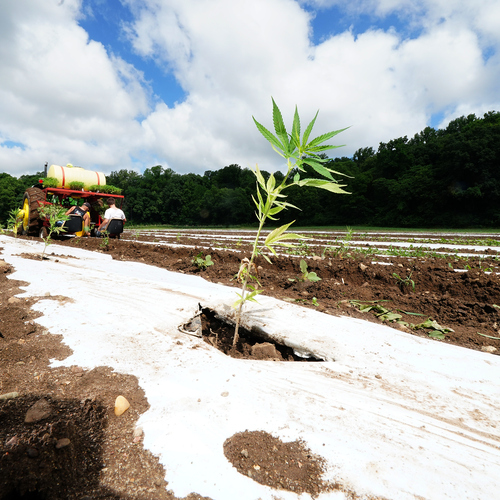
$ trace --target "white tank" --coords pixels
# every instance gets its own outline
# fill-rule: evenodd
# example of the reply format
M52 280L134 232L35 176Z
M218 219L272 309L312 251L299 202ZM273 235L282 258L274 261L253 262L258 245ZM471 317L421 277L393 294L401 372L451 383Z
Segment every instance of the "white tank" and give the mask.
M68 189L70 188L69 184L74 181L79 181L84 183L84 189L88 190L89 187L93 185L99 185L101 186L106 185L106 180L105 175L101 172L87 170L80 167L74 167L69 164L66 166L51 165L48 170L47 177L56 178L59 182L58 187Z

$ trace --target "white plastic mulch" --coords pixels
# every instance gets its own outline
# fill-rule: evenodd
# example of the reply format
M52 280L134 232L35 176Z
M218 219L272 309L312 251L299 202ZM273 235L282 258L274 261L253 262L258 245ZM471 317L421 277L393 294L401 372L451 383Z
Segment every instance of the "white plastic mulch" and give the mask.
M230 435L246 430L264 430L286 441L302 439L312 451L324 457L329 465L325 478L340 481L359 495L383 496L389 499L498 499L498 474L500 470L500 357L403 334L391 328L350 318L335 317L263 296L246 309L245 324L257 326L304 354L311 353L328 361L317 363L290 363L232 360L196 338L179 332L177 326L189 320L200 304L228 313L236 297L235 289L138 263L114 261L108 255L54 245L48 251L57 255L44 262L20 257L21 253L41 252L42 243L1 236L2 257L16 269L11 278L29 283L22 296L64 295L74 300L63 303L40 299L35 307L44 314L37 321L55 334L61 334L74 353L63 361L53 361L52 365L79 365L88 369L103 365L137 376L151 407L138 421L145 431L144 446L161 459L169 486L178 497L193 492L219 500L310 499L308 494L299 495L265 487L238 473L223 456L223 443ZM345 499L341 491L321 494L318 499Z

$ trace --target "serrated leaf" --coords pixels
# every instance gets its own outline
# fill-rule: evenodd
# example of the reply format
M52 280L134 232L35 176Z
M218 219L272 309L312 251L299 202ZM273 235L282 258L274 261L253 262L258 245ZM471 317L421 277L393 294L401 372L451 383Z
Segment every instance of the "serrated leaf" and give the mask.
M354 177L344 173L331 169L327 167L326 167L331 173L343 176L348 178L353 179Z
M293 122L291 134L291 137L293 141L293 145L296 147L300 147L300 120L297 107L296 105L295 109Z
M335 182L325 180L317 179L312 179L302 179L297 183L295 183L301 187L304 186L308 186L327 190L334 193L345 194L351 194L343 189L341 189L347 185L341 185Z
M258 122L256 120L254 117L252 117L257 128L259 130L266 140L268 140L276 151L279 152L278 150L284 151L284 146L277 137L268 130L262 125Z
M257 254L261 256L270 264L272 264L272 262L268 256L260 250L257 250Z
M334 180L329 170L319 163L315 161L311 161L310 159L304 162L306 163L312 167L316 172L331 180L331 181L335 181Z
M265 204L261 194L260 189L257 188L256 192L257 192L258 199L259 203L259 210L263 211L264 209Z
M318 109L315 116L311 122L310 122L305 131L302 140L302 149L306 149L310 134L314 126L317 117L319 113Z
M272 174L270 174L270 175L267 182L266 189L267 192L270 193L274 190L276 184L274 175Z
M263 292L263 290L253 290L252 292L248 294L243 298L241 294L237 293L236 294L239 298L233 303L232 307L236 309L240 304L248 301L253 302L257 302L256 298L254 297Z
M261 185L265 190L266 183L264 178L262 174L258 165L257 163L255 169L256 170L252 170L254 174L256 177L258 184Z
M283 206L277 206L275 207L270 209L268 213L269 215L270 216L275 215L285 209L285 207Z
M318 146L322 143L331 138L348 129L350 127L345 127L345 128L327 133L321 135L312 140L308 145L307 143L307 150L311 147Z
M289 150L289 141L288 136L281 112L272 97L273 109L273 122L276 134L282 142L283 147L282 150L288 152Z
M265 241L265 245L266 245L273 241L277 238L280 238L290 225L291 225L296 221L292 221L292 222L279 227L270 232L267 237Z
M304 237L300 235L292 233L287 233L279 236L274 237L274 239L269 241L266 240L265 245L276 245L276 244L290 247L295 245L288 243L282 243L287 240L292 240L303 239Z
M307 153L314 153L314 154L328 150L343 147L346 145L321 145L319 146L314 146L312 147L308 146L307 151Z

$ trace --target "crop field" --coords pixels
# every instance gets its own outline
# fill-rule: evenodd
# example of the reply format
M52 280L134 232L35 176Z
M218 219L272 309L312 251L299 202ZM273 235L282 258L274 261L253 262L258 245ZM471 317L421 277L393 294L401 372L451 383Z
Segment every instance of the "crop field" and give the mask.
M299 256L343 256L348 253L352 256L368 256L372 255L387 257L395 256L422 257L443 257L455 256L465 259L469 257L493 257L500 252L500 234L455 233L437 232L433 233L413 232L355 232L351 230L341 231L312 231L304 230L298 232L307 238L295 242L296 249L283 248L281 253ZM255 231L247 230L178 229L138 229L125 232L124 237L128 240L153 243L160 245L182 245L188 247L196 246L224 250L240 251L254 242ZM261 241L265 239L267 232L263 233Z
M0 479L0 495L37 491L48 500L83 497L176 500L299 500L316 498L341 500L490 498L497 487L493 472L500 464L497 423L500 338L500 236L494 233L298 230L305 237L256 259L254 286L263 292L243 309L243 332L236 348L231 346L237 297L242 260L251 254L254 230L126 228L121 238L71 238L55 240L42 260L43 242L38 238L0 236L2 249L0 355L0 462L6 472ZM40 404L48 414L29 426L25 421L30 410ZM130 408L120 417L112 411L118 394L127 398Z
M271 264L260 256L257 261L259 286L265 294L333 315L347 315L385 324L413 335L426 336L465 347L497 353L500 346L500 235L491 233L354 231L347 229L343 231L298 231L307 238L291 242L294 247L276 247L277 255L269 255ZM69 240L62 244L106 252L118 259L132 259L184 273L198 274L208 280L238 287L237 276L242 259L250 254L255 233L251 230L227 229L148 229L125 230L120 241L111 239L105 244L99 239ZM204 267L203 262L208 254L213 264ZM315 273L319 280L307 280L308 273ZM262 242L267 233L261 235Z

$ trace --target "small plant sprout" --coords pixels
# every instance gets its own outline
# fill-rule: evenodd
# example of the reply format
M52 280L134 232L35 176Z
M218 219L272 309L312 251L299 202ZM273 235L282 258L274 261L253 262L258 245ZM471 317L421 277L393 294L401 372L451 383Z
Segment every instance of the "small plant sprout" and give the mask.
M208 267L213 265L214 263L211 258L211 255L206 255L206 257L204 257L202 252L200 252L193 258L191 262L197 267L201 270L205 270Z
M392 275L396 280L397 284L402 292L405 288L411 286L414 291L415 289L415 283L413 279L411 279L413 270L411 271L409 275L404 278L400 277L397 273L392 273Z
M308 186L327 190L333 193L341 193L348 194L332 175L346 175L328 168L325 164L329 158L323 158L322 153L327 150L339 147L324 143L346 129L329 132L310 140L310 136L319 112L315 116L306 128L301 138L301 125L297 107L294 113L292 128L290 134L286 129L281 112L272 98L274 134L253 118L256 127L277 153L285 159L287 170L281 182L277 183L276 179L272 173L266 181L257 164L253 171L256 178L256 196L251 196L257 209L256 214L259 223L247 269L251 269L255 259L259 255L271 262L268 256L264 251L276 256L275 246L293 247L292 240L302 240L303 236L286 232L293 222L281 226L275 229L268 234L263 244L259 246L260 235L267 220L278 221L277 214L288 208L298 208L286 201L285 189L294 185L299 187ZM238 331L241 318L242 309L246 301L255 301L255 296L262 291L253 289L247 294L248 283L251 273L245 273L240 294L233 306L237 310L233 347L235 347L239 339ZM321 178L308 178L306 166L311 167Z
M319 305L319 304L316 297L313 297L312 300L312 305L318 307Z
M59 205L48 204L43 206L38 209L40 216L48 221L48 226L46 226L46 236L42 236L45 244L41 257L43 261L47 247L52 243L52 234L59 234L65 232L65 228L60 223L69 219L69 216L65 214L66 209Z
M322 257L325 258L326 254L329 253L333 254L334 256L342 259L343 258L350 255L348 253L351 248L351 244L350 243L353 237L354 230L349 227L346 227L346 234L343 240L340 241L338 247L326 246L322 253ZM336 242L338 241L336 238Z
M101 233L103 239L99 246L101 247L99 248L107 249L109 245L109 233L105 230L104 229Z
M321 280L321 278L319 278L315 272L308 272L308 268L307 264L305 260L301 259L300 264L300 269L302 274L300 280L306 282L304 281L316 282Z
M15 238L17 238L19 227L20 226L22 222L23 212L16 208L14 209L13 209L9 212L9 216L7 222L7 229L12 231L14 235Z

